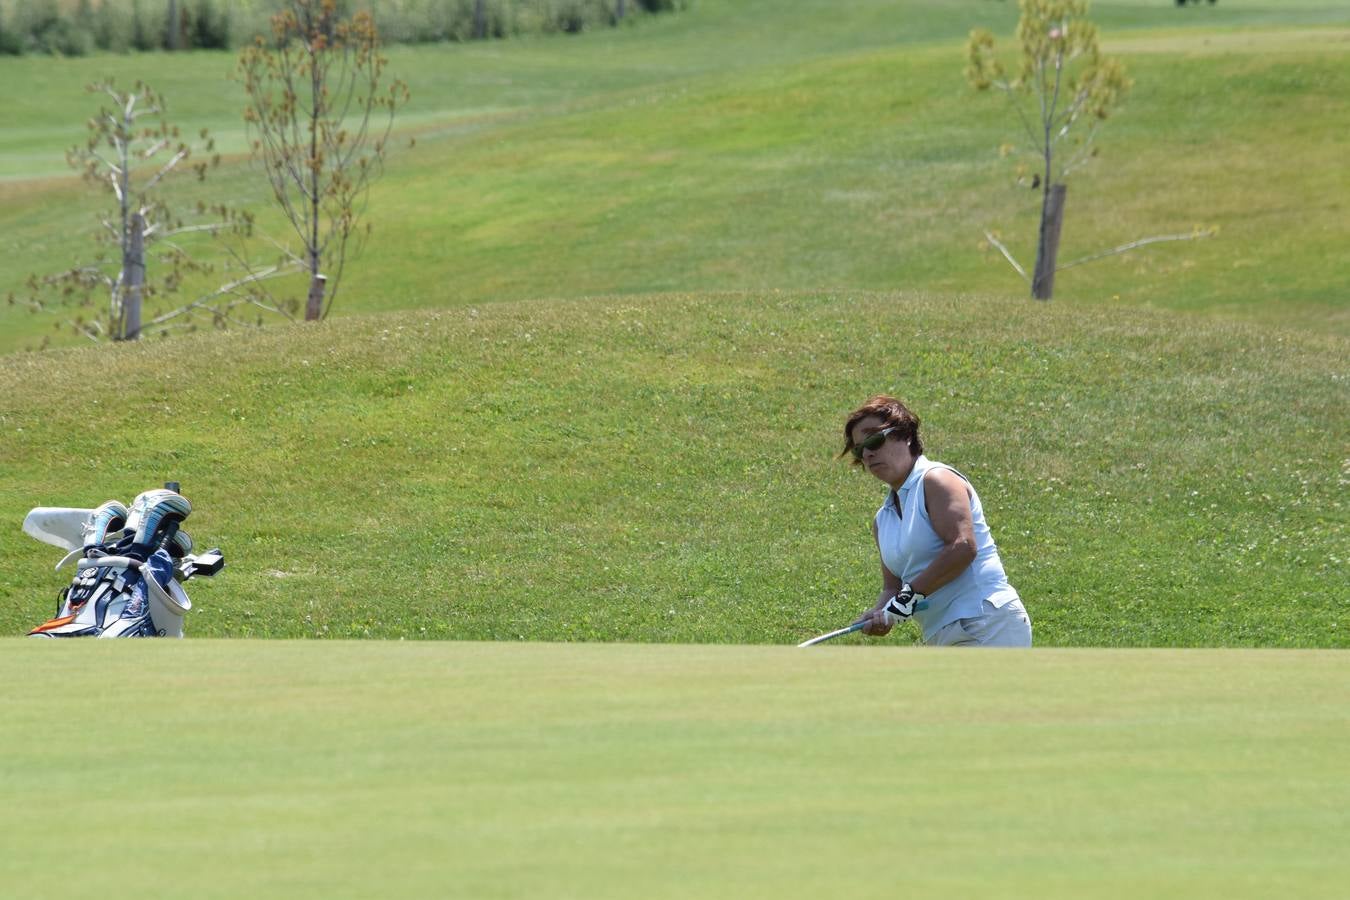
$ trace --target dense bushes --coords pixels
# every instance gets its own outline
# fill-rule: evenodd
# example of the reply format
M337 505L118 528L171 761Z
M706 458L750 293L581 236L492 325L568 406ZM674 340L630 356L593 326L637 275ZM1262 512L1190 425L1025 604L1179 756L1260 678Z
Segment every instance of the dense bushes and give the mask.
M39 52L56 54L79 55L89 52L93 46L92 34L80 27L72 16L65 15L55 0L28 0L19 9L17 14L4 17L0 22L0 45L7 53ZM86 14L90 11L85 2L80 4Z
M483 0L483 29L485 37L496 38L535 33L576 33L597 27L609 27L619 24L621 8L629 16L678 10L691 5L691 0L603 0ZM475 34L475 0L375 0L368 5L374 10L382 36L389 42L416 43L472 40Z
M2 10L0 10L0 56L9 55L19 55L23 49L23 43L16 32L11 32L6 26Z
M0 54L44 53L56 55L81 55L97 50L116 52L202 48L224 49L236 46L267 30L267 19L278 4L273 0L11 0L0 0ZM597 27L615 26L630 16L673 11L687 7L693 0L482 0L482 37L499 38L532 33L576 33ZM383 39L394 44L472 40L475 36L476 0L338 0L343 9L373 8Z
M182 49L197 47L225 48L234 43L233 25L228 0L81 0L72 3L62 0L0 0L0 53L46 53L56 55L81 55L97 50L120 52L132 50Z

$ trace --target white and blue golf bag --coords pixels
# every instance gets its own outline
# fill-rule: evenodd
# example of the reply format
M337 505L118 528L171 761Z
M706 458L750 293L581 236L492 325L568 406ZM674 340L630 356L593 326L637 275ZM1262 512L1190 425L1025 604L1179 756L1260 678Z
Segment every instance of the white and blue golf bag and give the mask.
M58 570L74 560L78 569L70 585L59 593L55 617L29 632L32 637L183 637L184 617L192 605L181 584L194 576L213 576L225 565L219 548L194 556L192 540L180 526L191 513L191 504L177 492L176 483L137 495L130 508L113 499L94 509L39 507L30 511L23 524L24 531L39 540L71 551L56 565Z

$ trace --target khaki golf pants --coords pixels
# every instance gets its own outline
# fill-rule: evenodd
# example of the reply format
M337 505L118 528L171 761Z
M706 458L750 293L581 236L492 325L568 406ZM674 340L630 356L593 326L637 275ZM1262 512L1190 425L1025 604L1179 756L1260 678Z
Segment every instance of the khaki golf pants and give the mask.
M977 617L956 620L943 627L924 643L929 646L1031 647L1032 641L1032 629L1028 614L1020 600L1013 600L998 608L986 600L982 606L982 614Z

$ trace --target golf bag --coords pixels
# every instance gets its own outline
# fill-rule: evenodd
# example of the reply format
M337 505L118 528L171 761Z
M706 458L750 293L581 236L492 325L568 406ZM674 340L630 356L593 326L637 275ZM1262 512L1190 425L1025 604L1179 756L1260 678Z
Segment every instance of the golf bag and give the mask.
M74 560L77 570L70 585L59 593L55 617L29 632L36 637L183 637L183 618L192 605L181 584L194 576L213 576L225 565L219 548L194 556L192 539L180 526L191 513L191 504L177 492L176 483L137 495L130 508L113 499L93 510L43 507L32 509L24 520L23 530L34 538L70 551L57 565L58 570Z

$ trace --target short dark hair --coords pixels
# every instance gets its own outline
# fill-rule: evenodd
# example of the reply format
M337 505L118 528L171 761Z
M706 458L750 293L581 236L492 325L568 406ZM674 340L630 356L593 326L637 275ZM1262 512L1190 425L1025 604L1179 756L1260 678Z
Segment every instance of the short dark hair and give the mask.
M841 458L850 454L854 446L852 431L854 426L863 419L873 416L881 418L884 423L883 427L897 429L892 435L907 442L912 453L916 456L923 455L923 444L919 434L920 420L902 401L887 395L876 395L850 413L844 426L844 447L840 454ZM854 459L853 464L860 464L860 460Z

